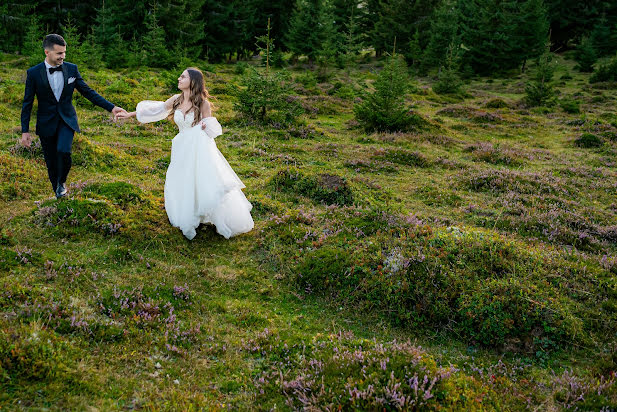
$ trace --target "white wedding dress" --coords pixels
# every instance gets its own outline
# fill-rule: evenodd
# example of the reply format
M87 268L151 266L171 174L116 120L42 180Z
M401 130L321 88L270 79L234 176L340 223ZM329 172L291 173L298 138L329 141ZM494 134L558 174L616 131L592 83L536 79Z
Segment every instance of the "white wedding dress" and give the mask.
M179 109L174 114L174 120L180 131L172 140L171 159L167 170L164 191L165 208L170 222L173 226L178 227L188 239L194 239L199 223L213 223L218 233L227 238L250 231L255 226L250 212L253 206L246 198L242 190L245 186L233 170L217 147L214 139L223 133L221 126L215 117L203 118L199 124L192 126L194 115L192 109L185 117ZM161 120L168 116L170 111L165 108L164 102L152 101L142 101L137 106L137 119L143 123ZM206 128L201 130L205 122Z

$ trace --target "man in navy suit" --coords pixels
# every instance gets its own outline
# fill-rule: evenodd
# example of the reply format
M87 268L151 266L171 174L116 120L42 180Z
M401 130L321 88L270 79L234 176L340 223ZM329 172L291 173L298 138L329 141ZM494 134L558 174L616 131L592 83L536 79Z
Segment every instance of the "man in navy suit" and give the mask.
M124 109L116 106L105 99L89 87L81 76L75 64L64 62L66 51L66 43L62 36L55 34L49 34L44 38L43 45L46 57L44 62L28 69L21 115L21 122L22 134L21 143L25 146L29 147L33 138L29 132L29 123L35 94L38 102L36 133L40 138L50 181L58 199L66 195L66 179L71 166L71 151L74 133L80 131L75 109L72 103L72 97L75 87L85 97L94 104L111 112L116 116L120 113L126 113Z

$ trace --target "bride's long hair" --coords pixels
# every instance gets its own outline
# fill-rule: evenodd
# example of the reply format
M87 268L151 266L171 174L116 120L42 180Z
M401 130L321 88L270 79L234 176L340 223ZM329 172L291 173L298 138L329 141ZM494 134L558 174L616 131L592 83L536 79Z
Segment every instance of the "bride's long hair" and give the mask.
M190 82L189 89L190 93L189 96L194 114L194 119L193 126L197 125L201 119L201 110L202 104L209 104L211 111L215 111L215 107L210 100L212 97L208 92L204 84L204 75L198 68L190 67L185 70L188 72ZM179 97L174 101L172 115L184 100L184 93L180 93Z

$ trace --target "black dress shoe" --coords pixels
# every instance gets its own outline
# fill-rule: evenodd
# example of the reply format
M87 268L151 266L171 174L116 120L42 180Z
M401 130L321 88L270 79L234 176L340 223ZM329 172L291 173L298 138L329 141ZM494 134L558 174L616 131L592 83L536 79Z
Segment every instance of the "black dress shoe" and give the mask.
M66 187L64 183L59 183L56 189L56 197L59 199L66 196L67 195L67 191Z

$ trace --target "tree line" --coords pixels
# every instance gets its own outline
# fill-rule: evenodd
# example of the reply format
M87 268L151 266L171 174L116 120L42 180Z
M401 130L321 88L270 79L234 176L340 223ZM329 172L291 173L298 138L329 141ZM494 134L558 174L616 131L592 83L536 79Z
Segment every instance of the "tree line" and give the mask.
M5 52L20 53L41 60L41 41L44 33L60 33L67 39L69 60L114 68L144 65L155 67L175 66L180 58L205 59L211 62L247 59L259 50L255 39L265 34L270 19L270 34L273 40L272 65L283 64L283 55L342 66L352 61L364 50L372 49L378 57L394 50L419 71L445 68L453 63L462 71L482 73L525 68L527 61L540 55L549 43L554 51L564 51L577 45L584 45L585 53L600 57L617 52L617 2L594 0L579 1L571 0L297 0L292 3L279 0L149 0L94 0L86 2L75 0L5 0L0 6L0 49Z

